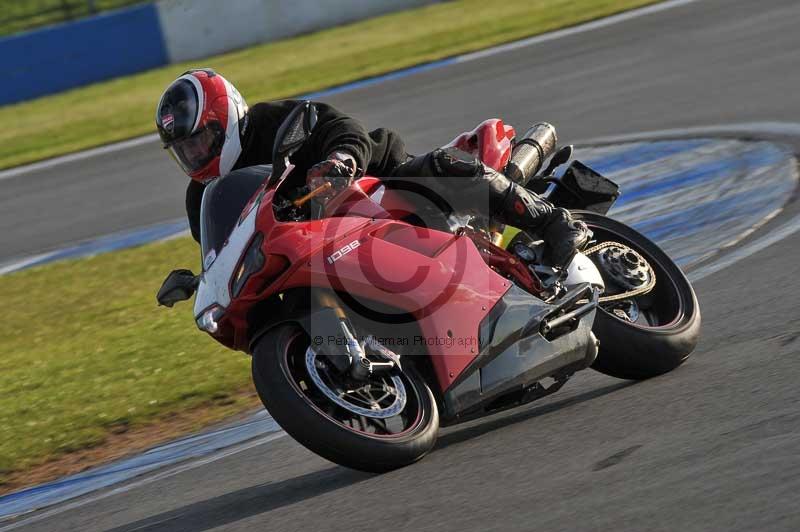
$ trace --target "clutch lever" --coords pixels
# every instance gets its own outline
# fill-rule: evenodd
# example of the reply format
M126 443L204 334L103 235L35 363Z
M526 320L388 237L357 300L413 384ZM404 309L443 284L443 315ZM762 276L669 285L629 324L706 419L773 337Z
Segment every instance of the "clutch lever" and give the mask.
M293 201L292 204L296 207L300 207L318 195L323 193L333 187L332 183L327 182L313 190L307 194Z

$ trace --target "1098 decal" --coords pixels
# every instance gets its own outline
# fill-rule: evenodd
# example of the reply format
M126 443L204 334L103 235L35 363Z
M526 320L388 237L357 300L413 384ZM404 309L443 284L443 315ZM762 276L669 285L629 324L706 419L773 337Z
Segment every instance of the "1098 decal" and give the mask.
M360 242L357 240L355 240L344 246L326 258L326 259L329 264L332 264L336 261L342 258L343 256L352 251L360 246Z

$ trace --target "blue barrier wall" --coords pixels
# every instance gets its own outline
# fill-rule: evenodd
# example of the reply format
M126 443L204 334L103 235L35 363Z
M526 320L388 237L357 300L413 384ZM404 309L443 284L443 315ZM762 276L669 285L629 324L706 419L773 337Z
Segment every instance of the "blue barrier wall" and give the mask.
M165 65L168 59L155 4L147 4L104 14L89 18L0 39L0 66L3 72L3 82L0 86L0 105L21 101L111 78Z

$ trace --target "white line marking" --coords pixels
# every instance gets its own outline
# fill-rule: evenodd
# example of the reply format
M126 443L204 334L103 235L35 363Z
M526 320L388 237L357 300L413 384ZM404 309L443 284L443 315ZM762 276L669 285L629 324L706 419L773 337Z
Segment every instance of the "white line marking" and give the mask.
M530 46L606 27L637 18L653 14L697 2L699 0L670 0L664 2L632 10L574 26L542 34L479 51L458 56L454 58L456 63L462 63Z
M800 123L784 122L754 122L712 126L705 126L669 129L638 133L601 137L575 142L576 146L633 142L645 140L663 140L673 138L684 138L688 136L730 134L749 136L755 134L800 137ZM720 257L707 265L694 270L686 275L691 282L696 282L756 253L792 235L800 229L800 215L752 242ZM783 207L766 216L763 220L720 249L729 249L776 217L783 209Z
M689 273L688 277L691 282L696 282L758 252L792 235L800 230L800 216L797 216L785 224L770 232L763 237L728 254L708 265L700 268Z
M632 142L644 140L662 140L678 138L695 137L705 135L713 136L726 134L750 137L754 134L778 136L800 136L800 123L788 122L756 122L748 123L741 123L668 129L637 133L606 136L585 139L579 142L575 142L576 145L588 145ZM757 140L773 140L760 138Z
M114 495L124 493L131 490L199 467L281 438L287 435L284 431L278 431L261 438L226 449L204 458L174 467L108 491L99 493L53 509L10 524L0 528L0 532L11 530L69 511Z
M0 265L0 275L4 275L24 268L36 263L47 258L56 253L57 252L48 252L50 253L39 254L19 259L15 259L11 262Z
M64 256L60 256L63 252L85 248L89 243L112 239L116 234L123 238L129 238L130 234L139 230L145 230L152 226L146 226L101 236L48 252L29 256L14 258L7 262L0 263L0 276L32 266L38 266L60 261L93 256L113 251L112 247L119 243L116 241L107 243L107 245L89 249L82 253ZM163 242L190 235L188 228L163 237L144 241L120 249L125 249L157 242ZM183 220L178 219L171 222L164 222L164 224L176 223Z
M116 143L98 147L78 152L49 159L34 163L5 170L0 172L0 181L36 171L45 170L53 167L119 151L158 141L159 137L155 134L150 134L145 136L139 137Z
M786 208L783 206L774 210L753 226L735 237L733 240L720 247L720 250L726 250L735 246L746 238L753 234L779 215Z

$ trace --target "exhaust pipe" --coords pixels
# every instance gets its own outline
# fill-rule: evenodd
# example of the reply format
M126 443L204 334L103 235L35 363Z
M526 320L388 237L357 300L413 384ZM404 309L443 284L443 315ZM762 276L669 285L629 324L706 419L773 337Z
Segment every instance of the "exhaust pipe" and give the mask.
M510 159L505 169L505 174L514 182L524 186L541 168L545 160L555 151L557 144L557 135L554 126L548 123L539 123L532 126L515 145Z

